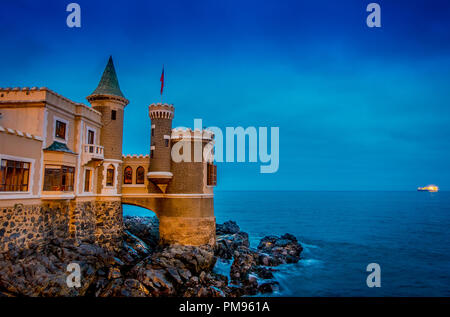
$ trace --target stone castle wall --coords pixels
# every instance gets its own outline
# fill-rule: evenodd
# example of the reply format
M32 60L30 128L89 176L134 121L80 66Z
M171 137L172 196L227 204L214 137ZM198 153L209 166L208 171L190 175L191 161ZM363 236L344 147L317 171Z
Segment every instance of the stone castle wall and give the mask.
M120 246L123 227L121 201L91 201L87 202L58 202L44 203L37 205L29 205L17 204L11 207L0 207L0 253L16 248L20 249L43 245L53 238L73 239L75 243L83 241L96 243L108 249L115 249Z

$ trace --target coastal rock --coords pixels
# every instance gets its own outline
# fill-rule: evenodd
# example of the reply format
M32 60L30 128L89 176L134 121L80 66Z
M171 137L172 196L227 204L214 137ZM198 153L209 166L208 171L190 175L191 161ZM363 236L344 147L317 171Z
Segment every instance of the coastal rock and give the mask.
M297 263L300 259L300 255L303 249L301 245L297 241L296 237L290 234L285 234L281 237L275 236L267 236L262 239L261 240L258 246L258 250L263 253L259 258L259 263L263 265L269 266L273 266L281 264L290 263Z
M11 250L0 255L0 291L11 296L29 296L33 297L42 296L48 297L65 296L81 296L86 295L90 286L96 279L96 272L100 267L109 266L113 261L112 256L99 246L85 243L77 245L70 241L59 239L52 239L44 248L21 250L23 251ZM68 275L67 268L70 263L75 263L79 264L81 271L81 287L77 288L69 288L66 280Z
M229 220L231 221L226 221L225 223L221 224L216 224L216 235L233 234L240 232L240 228L237 224L236 222Z
M215 246L157 245L157 222L151 217L126 217L124 221L126 227L123 233L122 249L113 252L102 248L93 242L56 238L52 239L43 247L32 247L20 250L12 247L6 252L0 254L0 297L11 296L85 296L108 297L155 297L164 296L207 297L239 296L271 293L279 289L279 285L274 279L274 267L280 264L298 262L302 248L294 236L287 234L280 237L268 236L263 238L256 249L250 247L248 234L240 230L238 225L232 221L217 225L217 241ZM68 274L66 266L71 263L78 263L82 272L81 287L68 287L66 281ZM219 257L231 263L229 277L212 271Z
M147 244L149 248L153 249L158 246L159 240L159 221L157 217L149 217L129 216L125 216L123 220L124 224L124 230L126 230L133 235L137 237Z
M232 259L234 253L237 249L242 248L249 248L249 238L247 233L243 232L238 232L234 234L226 234L219 236L217 236L216 241L216 247L215 254L219 257L225 259Z

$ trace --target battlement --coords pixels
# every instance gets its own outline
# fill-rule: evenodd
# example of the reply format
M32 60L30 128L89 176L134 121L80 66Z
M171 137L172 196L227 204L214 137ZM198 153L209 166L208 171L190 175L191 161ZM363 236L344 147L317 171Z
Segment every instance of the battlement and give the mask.
M199 129L195 129L193 130L189 128L174 128L173 130L172 128L171 139L174 140L188 139L207 140L212 141L214 138L214 134L211 130L205 129L201 130Z
M174 117L174 110L175 110L174 106L170 104L154 103L149 106L149 115L152 120L158 118L169 119L173 119Z
M126 157L127 159L134 158L149 158L149 156L147 153L146 155L140 154L127 154L122 156L124 160Z

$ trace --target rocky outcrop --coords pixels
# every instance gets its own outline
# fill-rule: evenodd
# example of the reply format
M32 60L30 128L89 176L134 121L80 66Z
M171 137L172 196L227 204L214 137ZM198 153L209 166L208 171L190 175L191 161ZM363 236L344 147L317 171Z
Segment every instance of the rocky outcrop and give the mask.
M273 272L276 271L273 267L283 264L299 262L302 249L294 235L286 234L280 237L274 236L266 236L260 242L257 249L250 248L248 234L240 231L240 229L235 222L230 221L218 226L217 235L216 256L223 259L232 260L232 264L230 270L230 275L231 283L239 288L238 295L254 295L258 293L269 293L278 290L278 283L274 278Z
M79 296L88 295L91 284L96 279L97 271L102 267L107 267L115 264L114 257L102 248L94 244L82 244L75 246L74 242L66 239L53 239L43 248L33 248L20 251L12 249L5 253L0 254L0 293L4 296ZM81 272L81 287L77 288L70 288L66 282L68 275L68 265L72 263L76 263L80 266Z
M116 297L148 297L171 296L199 297L204 296L238 296L270 293L278 290L278 284L274 277L275 265L299 262L302 248L294 236L287 234L280 237L268 236L263 238L256 249L250 247L248 234L241 231L238 225L232 221L217 225L217 242L215 247L207 245L198 247L178 245L163 246L158 244L158 222L156 218L142 217L125 217L121 249L113 253L92 243L80 243L75 240L65 239L53 239L43 247L32 248L21 251L14 249L0 255L0 296L79 296ZM68 287L66 280L69 273L66 267L71 263L78 263L81 269L81 287ZM227 276L216 273L215 266L217 260L230 262L230 271Z

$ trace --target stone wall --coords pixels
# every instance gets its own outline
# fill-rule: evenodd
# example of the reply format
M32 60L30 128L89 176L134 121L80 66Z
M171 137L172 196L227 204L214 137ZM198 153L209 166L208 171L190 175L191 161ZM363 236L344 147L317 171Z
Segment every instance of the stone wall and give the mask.
M115 249L119 247L121 243L122 239L123 227L123 217L122 206L121 201L102 201L96 203L96 224L95 239L98 244L106 248L111 249Z
M87 202L45 202L39 205L29 205L17 204L11 207L0 207L0 252L4 252L14 248L22 249L42 245L54 238L73 239L75 243L83 241L98 244L109 249L115 249L120 246L123 228L122 213L122 207L120 201L91 201Z

